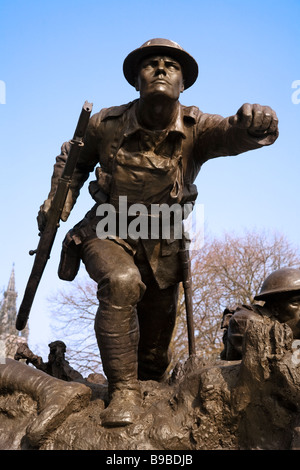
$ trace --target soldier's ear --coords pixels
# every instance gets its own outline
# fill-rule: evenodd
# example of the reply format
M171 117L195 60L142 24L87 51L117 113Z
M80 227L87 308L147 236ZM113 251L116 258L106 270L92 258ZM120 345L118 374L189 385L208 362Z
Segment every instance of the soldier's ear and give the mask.
M135 84L134 84L136 91L139 91L138 77L136 75L135 80Z
M184 79L182 81L182 85L180 90L181 94L183 92L185 88L185 84Z

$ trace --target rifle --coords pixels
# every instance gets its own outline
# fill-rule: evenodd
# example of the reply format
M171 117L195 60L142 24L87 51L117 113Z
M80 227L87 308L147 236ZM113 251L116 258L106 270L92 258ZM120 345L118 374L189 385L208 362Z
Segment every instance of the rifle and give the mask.
M59 180L56 192L52 201L51 206L47 215L47 221L44 230L39 234L40 238L37 249L29 252L30 255L35 255L35 258L31 273L27 284L22 302L17 315L16 323L16 327L19 331L24 329L28 320L32 304L43 273L50 255L57 231L61 215L71 183L74 170L80 153L84 145L83 141L86 131L92 109L92 103L85 101L77 125L73 138L70 142L71 146L65 166L62 175Z
M193 311L192 291L191 270L191 266L189 252L189 248L187 247L186 240L184 234L182 234L182 244L181 248L179 252L180 257L183 276L183 280L182 281L184 290L185 302L186 316L187 324L188 340L189 356L194 356L196 352L195 351L195 341L194 330Z

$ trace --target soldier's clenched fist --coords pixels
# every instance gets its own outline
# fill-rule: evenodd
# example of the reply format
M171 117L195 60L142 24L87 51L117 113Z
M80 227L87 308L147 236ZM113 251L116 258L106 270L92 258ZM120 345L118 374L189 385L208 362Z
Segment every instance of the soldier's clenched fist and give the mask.
M273 134L277 132L278 128L278 119L276 113L273 109L268 106L263 106L258 104L254 104L244 103L234 116L229 117L229 122L232 126L248 130L252 134L260 135L265 134Z

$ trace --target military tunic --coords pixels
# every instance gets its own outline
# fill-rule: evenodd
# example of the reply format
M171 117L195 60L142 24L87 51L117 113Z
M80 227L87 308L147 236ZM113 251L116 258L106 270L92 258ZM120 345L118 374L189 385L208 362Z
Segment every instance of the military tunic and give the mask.
M235 155L271 144L277 139L278 132L258 136L252 135L246 130L231 126L228 119L219 115L204 113L194 106L188 107L178 104L177 115L168 128L162 131L151 131L142 127L137 120L137 111L138 99L125 105L103 109L91 117L85 140L85 145L78 161L71 187L74 205L82 186L96 166L97 181L90 183L90 192L97 203L87 215L71 232L65 241L65 245L72 241L79 245L87 238L96 237L96 228L99 220L96 216L96 207L103 201L112 203L117 209L117 200L119 196L127 196L128 204L141 203L145 205L183 203L189 200L190 190L203 164L210 159L222 156ZM180 244L179 240L173 239L156 240L146 239L142 243L157 283L163 289L180 281L181 277L178 255ZM58 180L67 157L68 144L64 144L60 155L57 157L52 180L52 187L49 197L53 196ZM111 238L133 254L135 253L136 240L117 236Z

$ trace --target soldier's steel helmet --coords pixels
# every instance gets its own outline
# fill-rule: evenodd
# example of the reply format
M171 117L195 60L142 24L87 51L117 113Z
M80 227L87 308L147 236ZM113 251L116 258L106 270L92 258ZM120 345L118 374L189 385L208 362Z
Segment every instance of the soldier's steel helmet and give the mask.
M175 42L167 39L160 38L156 38L148 41L143 44L138 48L128 54L123 63L123 72L126 79L132 86L134 86L139 64L143 59L150 55L163 54L172 57L180 63L182 69L185 87L185 89L189 88L196 81L198 74L198 65L194 58L189 54L179 45Z
M255 300L265 300L269 297L279 294L283 293L287 293L295 291L300 291L300 271L299 269L287 267L288 268L282 268L271 273L264 281L259 294L255 296Z

